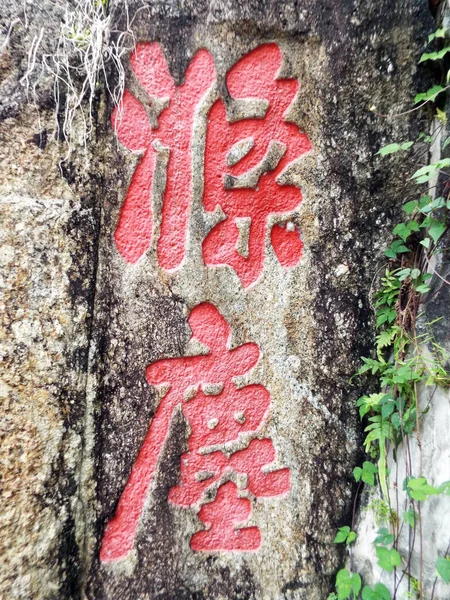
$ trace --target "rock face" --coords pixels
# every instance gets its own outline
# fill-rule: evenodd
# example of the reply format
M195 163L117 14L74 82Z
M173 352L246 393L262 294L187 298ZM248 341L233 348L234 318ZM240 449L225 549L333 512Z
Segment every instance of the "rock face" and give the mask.
M352 474L361 443L354 402L359 391L348 382L372 337L369 290L391 222L398 211L396 189L403 184L402 166L388 172L373 154L380 145L409 134L409 122L377 118L369 107L381 114L403 110L414 91L415 63L430 20L425 0L312 2L195 2L111 4L111 20L117 30L125 30L127 17L137 43L127 62L126 90L120 107L110 106L105 92L95 105L95 131L87 158L75 151L56 169L64 150L49 134L52 113L45 80L40 88L41 123L23 101L18 81L25 62L20 30L6 51L1 158L5 176L0 188L4 216L5 357L8 371L3 388L7 509L2 534L6 560L2 567L2 590L8 598L174 599L326 598L342 559L332 537L351 512ZM33 10L32 28L45 25L44 6Z

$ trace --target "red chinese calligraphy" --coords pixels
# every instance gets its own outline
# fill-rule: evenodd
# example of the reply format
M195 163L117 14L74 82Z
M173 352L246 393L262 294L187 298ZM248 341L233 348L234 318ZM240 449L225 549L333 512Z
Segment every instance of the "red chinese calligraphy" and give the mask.
M127 90L118 109L112 115L119 139L128 149L142 153L123 205L115 235L117 249L128 262L134 263L150 248L154 218L151 197L158 152L166 152L166 178L163 196L160 233L157 242L157 254L160 265L167 270L179 268L185 255L193 187L192 169L193 151L201 152L204 144L203 203L205 211L213 212L219 205L226 217L212 229L203 241L202 252L206 265L229 265L235 270L245 288L257 280L262 272L269 215L284 215L286 221L302 200L300 189L284 181L287 168L311 148L308 137L286 118L298 89L298 81L278 77L283 61L281 52L276 44L265 44L255 49L239 61L228 73L226 81L230 96L228 114L223 100L216 100L210 110L206 137L202 140L201 128L195 128L197 114L217 79L211 55L205 50L200 50L189 65L183 85L176 87L159 44L138 44L131 58L131 66L147 100L138 99ZM281 265L292 268L300 259L303 247L298 229L291 224L291 228L276 226L271 231L270 240Z
M218 203L228 218L214 227L203 243L203 253L206 264L214 265L227 264L233 266L245 288L258 278L262 270L268 215L276 213L284 213L294 210L302 199L300 191L292 185L281 185L281 178L290 164L311 149L308 136L299 133L297 126L285 120L287 112L297 92L298 82L293 79L276 79L282 65L282 54L276 44L267 44L255 49L238 62L229 72L226 80L228 90L234 100L256 100L254 112L266 110L264 117L243 119L233 122L228 122L224 102L220 99L212 106L206 139L204 205L207 211L212 211ZM302 247L298 231L290 232L284 230L277 233L276 251L283 266L292 266L300 259ZM245 244L238 245L242 220L247 218L247 228ZM289 260L285 260L286 252L278 253L279 241L284 236L283 246L289 246Z
M153 223L151 205L151 189L154 176L156 151L159 143L169 150L162 216L161 231L158 243L158 258L162 267L169 270L178 266L184 258L187 226L191 197L191 150L195 110L216 79L215 68L211 55L203 49L195 55L186 72L186 82L179 87L175 86L159 44L138 44L131 57L131 66L140 84L154 104L159 103L159 108L163 107L155 125L151 126L145 108L129 91L125 91L120 108L114 111L113 120L119 139L129 150L142 152L143 156L134 174L122 208L115 238L118 250L128 262L135 263L150 247Z
M248 519L252 510L249 499L239 498L237 487L232 482L228 482L219 488L215 502L203 505L199 513L199 519L210 527L205 531L200 531L194 534L191 540L191 546L192 550L215 551L228 551L233 550L246 551L258 549L261 543L261 535L258 527L236 527Z
M174 504L187 507L203 504L198 517L210 527L206 530L192 536L191 547L195 550L254 550L260 545L260 533L256 527L240 527L251 513L251 502L239 496L236 485L229 480L240 475L245 490L256 497L273 496L287 493L290 488L288 468L269 470L276 457L271 439L254 439L242 447L239 443L243 434L255 434L268 417L270 395L262 385L248 385L238 389L232 379L246 373L258 362L259 350L255 343L247 343L230 351L230 327L214 306L204 303L192 310L188 321L194 337L209 350L208 354L160 360L149 366L146 374L148 383L156 386L169 385L168 390L159 405L120 499L115 515L106 528L101 551L102 561L115 560L125 557L132 548L144 502L154 476L160 452L168 433L171 419L176 407L181 405L191 431L188 441L188 451L181 456L180 482L170 490L169 501ZM205 505L209 489L217 492L215 499Z

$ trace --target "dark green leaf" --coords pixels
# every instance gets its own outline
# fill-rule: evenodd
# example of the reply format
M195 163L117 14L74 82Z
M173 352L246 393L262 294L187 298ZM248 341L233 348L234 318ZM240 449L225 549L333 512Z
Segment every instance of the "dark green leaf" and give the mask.
M413 201L409 201L411 202L407 202L403 207L403 210L409 215L413 213L414 211L418 206L417 202Z
M436 220L435 219L429 229L428 233L435 243L436 243L446 230L446 226L443 222Z
M394 402L389 402L391 403L384 404L381 409L381 413L383 418L386 419L394 412L395 406Z
M393 234L399 236L405 243L411 232L411 230L403 223L399 223L393 230Z

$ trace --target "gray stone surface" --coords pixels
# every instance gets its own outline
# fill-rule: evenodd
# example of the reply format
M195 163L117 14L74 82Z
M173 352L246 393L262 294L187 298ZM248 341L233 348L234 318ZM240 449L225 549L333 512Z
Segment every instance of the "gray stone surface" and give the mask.
M337 527L347 521L351 506L351 472L360 449L360 430L353 404L359 393L348 381L372 337L369 290L391 222L399 210L397 193L405 177L400 164L394 169L373 156L380 145L409 134L409 121L379 119L369 109L373 104L381 114L403 110L413 94L417 56L430 23L426 0L293 2L197 2L153 2L142 10L140 2L128 2L136 40L160 41L176 82L182 82L187 65L198 48L205 47L214 55L221 95L227 70L243 55L262 42L277 41L285 57L283 75L298 78L302 86L291 118L309 135L313 150L290 174L303 191L302 208L291 217L301 229L305 248L301 265L287 272L280 267L267 239L263 278L245 290L231 268L205 267L198 249L206 226L200 205L193 205L187 259L175 274L163 273L156 264L155 241L143 260L127 266L114 245L113 234L137 159L117 144L109 119L112 108L101 91L95 109L95 131L87 161L78 148L63 164L61 176L56 165L64 152L51 137L46 148L38 148L43 132L51 128L48 111L39 123L19 84L27 38L46 23L44 5L33 7L31 34L18 29L4 58L2 119L2 205L7 214L2 258L5 269L7 374L1 394L4 401L8 495L1 536L7 559L1 567L2 591L7 598L174 599L292 598L310 600L326 599L343 556L332 541ZM256 553L192 553L189 538L200 527L195 513L167 503L168 491L176 484L187 431L180 411L175 416L140 523L134 550L126 560L108 564L99 563L99 549L105 525L112 516L160 398L145 380L145 367L163 357L186 356L190 332L185 320L190 310L201 301L213 302L232 326L233 343L257 342L263 355L248 382L261 382L271 393L271 412L263 433L273 438L279 464L291 470L291 491L284 497L255 501L252 519L262 532L263 544ZM112 17L119 29L124 27L124 2L112 3ZM44 80L39 86L38 103L52 105L52 89ZM1 2L3 23L23 4Z

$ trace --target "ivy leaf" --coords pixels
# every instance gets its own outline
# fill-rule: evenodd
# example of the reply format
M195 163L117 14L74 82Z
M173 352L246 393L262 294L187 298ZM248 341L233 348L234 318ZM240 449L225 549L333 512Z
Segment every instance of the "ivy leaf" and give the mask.
M415 232L419 231L419 225L416 221L412 220L407 223L407 228L411 231L415 231Z
M430 287L430 286L424 284L419 286L416 289L417 292L421 294L424 294L429 292L431 288Z
M351 596L352 592L355 598L357 597L361 588L361 579L358 573L351 574L347 569L342 569L337 573L336 580L336 586L338 594L338 600L345 600Z
M420 168L412 175L411 179L415 179L417 183L422 183L429 180L434 173L439 170L450 166L450 158L445 158L429 165L426 165Z
M388 322L390 325L396 319L397 313L395 309L394 309L387 306L377 311L377 319L376 323L377 327L378 327L384 323Z
M388 419L390 415L394 412L395 408L395 403L393 402L390 402L383 404L381 408L381 414L383 418L384 419Z
M374 541L374 544L378 544L384 546L392 545L394 542L394 535L390 533L388 529L385 527L381 527L383 528L378 529L377 536Z
M407 202L403 207L403 209L408 215L412 214L417 207L418 205L416 201L409 201L411 202Z
M428 36L428 44L436 38L443 38L445 37L446 29L444 28L439 28L433 33Z
M376 154L378 155L385 156L396 152L400 150L401 147L399 143L393 143L380 148L380 149Z
M362 600L391 600L391 596L389 590L385 585L381 583L377 583L372 590L372 588L368 586L365 586L362 591Z
M354 477L357 482L361 480L365 483L373 487L375 483L374 476L378 471L377 467L369 461L365 461L362 467L356 467L353 471Z
M403 518L405 522L413 528L414 528L416 522L418 518L418 516L417 512L412 509L409 509L409 510L403 513Z
M424 101L434 100L444 89L441 85L437 85L435 86L423 93L420 93L415 96L414 101L415 104Z
M339 528L338 532L333 542L336 543L342 543L346 541L348 536L350 532L350 527L346 526Z
M399 280L400 281L404 281L409 275L410 277L411 270L410 268L406 268L404 269L400 269L402 270L398 271L397 276Z
M348 545L355 541L357 536L355 532L351 531L347 537L346 541L346 545Z
M411 477L407 479L406 491L408 495L413 499L419 501L423 501L427 499L431 495L435 495L440 492L434 487L428 484L427 479L424 477L415 478Z
M433 220L432 224L429 229L428 231L430 236L436 244L440 238L446 230L446 225L442 222L437 220Z
M438 489L438 493L450 496L450 480L449 480L440 485Z
M393 143L385 146L380 149L376 154L379 155L384 156L395 153L399 151L405 151L410 148L413 144L414 142L409 141L400 144L398 143Z
M410 252L409 248L405 246L402 240L395 240L391 245L384 253L388 258L393 258L394 260L397 256L397 254L398 254L406 252Z
M405 243L411 232L411 230L403 223L399 223L393 230L393 234L399 236Z
M430 248L431 240L431 239L427 237L419 243L424 246L424 247L428 249Z
M450 583L450 557L439 557L436 563L436 567L437 571L447 585Z
M419 63L424 62L428 60L439 60L443 58L449 51L450 53L450 47L444 47L442 50L434 52L428 53L424 53L421 57L419 61Z
M372 409L378 407L381 403L382 399L387 395L383 393L375 393L367 396L363 396L357 401L356 405L360 410L360 415L361 419Z
M388 549L381 546L376 546L376 553L378 560L378 565L383 569L389 572L392 572L394 568L400 566L401 562L401 557L399 553L394 549Z
M424 176L430 176L439 168L434 164L429 164L431 165L426 165L420 168L416 171L414 173L411 178L413 179L417 179Z
M420 198L418 203L419 205L419 209L422 210L429 202L430 204L431 198L429 195L425 195Z
M421 271L420 270L416 268L417 269L412 269L410 275L412 279L416 279L421 275Z

